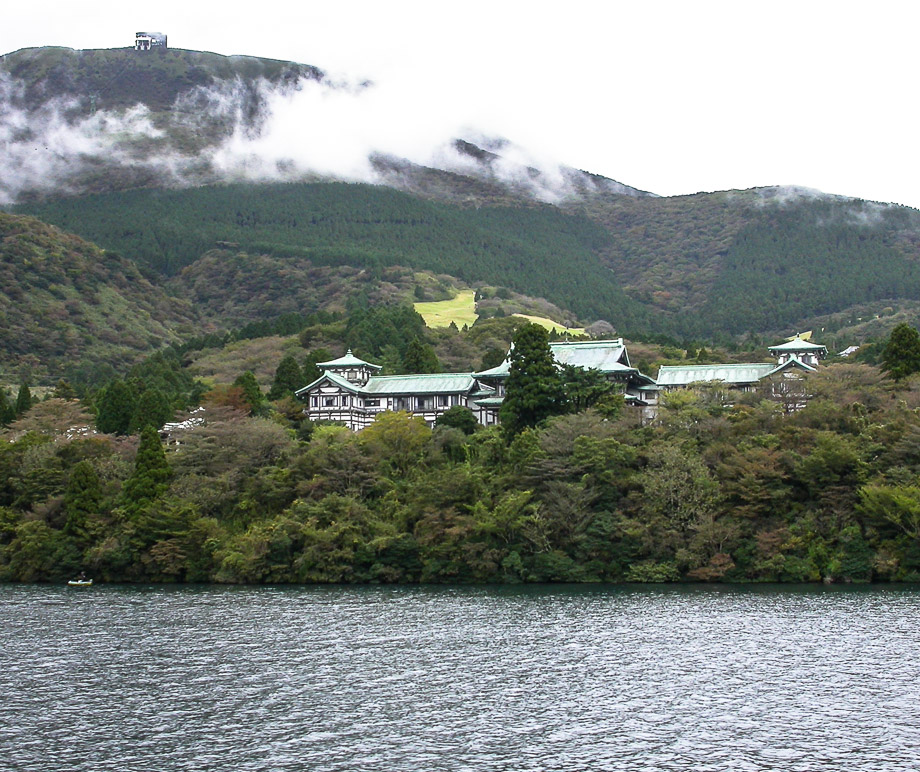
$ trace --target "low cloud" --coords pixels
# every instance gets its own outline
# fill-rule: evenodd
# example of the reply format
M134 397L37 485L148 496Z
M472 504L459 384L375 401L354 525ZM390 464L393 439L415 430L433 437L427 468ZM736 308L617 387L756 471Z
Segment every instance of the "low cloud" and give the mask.
M377 86L306 78L278 85L265 80L245 82L239 78L190 89L179 96L169 114L154 115L141 103L122 110L91 112L85 96L56 97L36 107L26 107L22 87L6 74L0 72L0 203L11 204L27 195L82 192L112 184L123 188L143 185L185 186L227 181L290 181L316 178L391 184L393 180L373 159L383 157L496 181L542 201L556 202L582 190L586 184L623 193L631 189L599 178L590 179L550 159L474 128L428 104L426 95ZM462 137L471 145L455 142Z

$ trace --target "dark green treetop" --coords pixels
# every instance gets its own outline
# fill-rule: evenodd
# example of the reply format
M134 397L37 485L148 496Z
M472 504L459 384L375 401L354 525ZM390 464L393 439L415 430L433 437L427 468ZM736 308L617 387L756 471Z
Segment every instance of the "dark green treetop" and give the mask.
M565 399L561 381L548 342L548 335L543 327L531 323L521 327L514 336L513 347L510 357L510 373L506 383L506 393L500 412L501 422L507 436L513 437L526 428L535 426L548 417L566 412Z
M907 376L920 371L920 334L914 327L902 322L893 329L882 354L882 369L895 379L899 380Z

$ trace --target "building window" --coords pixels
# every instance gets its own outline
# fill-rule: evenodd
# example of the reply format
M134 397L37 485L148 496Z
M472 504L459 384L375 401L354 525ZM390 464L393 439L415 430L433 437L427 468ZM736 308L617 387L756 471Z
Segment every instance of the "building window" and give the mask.
M438 395L438 403L440 407L447 407L450 402L450 395Z
M324 399L324 407L334 407L336 404L336 396L325 396Z
M317 407L318 405L318 397L314 396L311 399L311 403L312 407Z

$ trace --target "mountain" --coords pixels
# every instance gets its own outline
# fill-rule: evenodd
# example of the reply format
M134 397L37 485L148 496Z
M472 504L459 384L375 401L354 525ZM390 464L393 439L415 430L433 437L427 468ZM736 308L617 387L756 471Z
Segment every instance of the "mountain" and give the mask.
M144 276L134 262L30 217L0 213L0 328L3 332L0 348L0 371L11 375L25 368L37 375L54 375L82 379L79 371L88 368L116 373L162 345L192 336L199 331L198 315L190 303L170 296Z
M323 106L339 99L360 101L374 85L335 82L315 67L271 60L183 51L28 49L0 58L0 136L11 137L0 152L0 195L20 213L33 215L135 260L151 276L206 315L202 324L222 325L322 303L325 285L340 307L350 294L374 295L385 271L430 271L476 286L487 284L556 303L585 323L604 318L630 336L730 342L748 334L775 336L805 329L884 332L888 319L916 318L920 292L920 213L914 210L824 194L801 188L764 188L664 198L585 171L535 164L509 140L477 136L447 139L423 164L371 146L349 146L354 127L327 117ZM344 162L310 128L327 121L322 128L356 153ZM338 161L351 173L338 174Z

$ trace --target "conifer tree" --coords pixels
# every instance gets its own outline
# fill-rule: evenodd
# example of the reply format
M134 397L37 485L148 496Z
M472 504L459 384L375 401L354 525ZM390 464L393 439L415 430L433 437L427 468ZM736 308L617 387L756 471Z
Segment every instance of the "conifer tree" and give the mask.
M15 405L15 411L16 417L20 417L26 413L31 408L33 401L28 382L24 381L20 387Z
M134 391L130 386L119 379L114 379L98 395L96 400L97 414L96 423L98 431L109 434L126 434L130 431L131 421L134 414L136 398Z
M15 409L14 405L10 400L5 389L0 388L0 426L4 426L7 425L15 419Z
M64 529L65 533L74 536L78 542L85 542L89 540L89 536L87 528L89 521L98 514L103 498L102 486L98 476L92 464L87 460L82 460L74 466L65 492L64 503L66 518Z
M239 387L243 390L243 394L245 401L249 406L251 415L260 415L263 407L263 396L257 381L254 375L251 371L246 371L234 381L233 385Z
M135 461L135 467L133 473L125 482L122 493L122 503L130 511L138 511L156 499L167 489L170 476L170 468L157 430L149 425L141 429L140 444Z
M548 417L564 413L566 409L562 384L549 347L547 331L539 325L528 323L519 329L513 338L513 349L510 356L510 373L506 383L506 392L500 414L502 426L507 436L512 437L527 428L535 426Z
M441 371L440 364L434 351L430 344L424 344L416 337L410 341L402 358L402 369L408 373L437 373Z
M173 411L169 401L164 393L160 389L152 388L144 391L137 401L130 425L132 431L138 431L148 425L158 430L172 417Z
M295 391L305 385L303 373L293 356L289 354L283 357L276 370L272 386L268 396L268 400L277 400L290 395Z
M920 334L914 327L902 322L893 329L882 354L882 368L894 379L898 380L920 371Z

